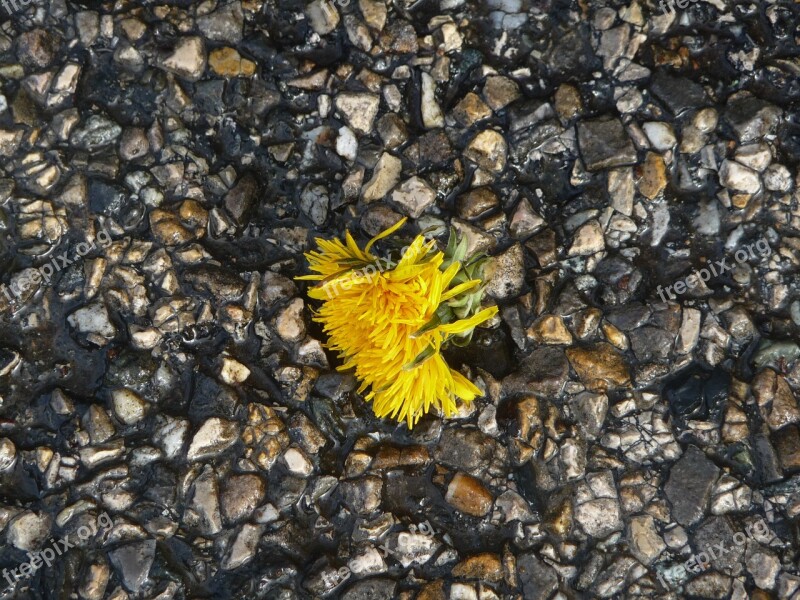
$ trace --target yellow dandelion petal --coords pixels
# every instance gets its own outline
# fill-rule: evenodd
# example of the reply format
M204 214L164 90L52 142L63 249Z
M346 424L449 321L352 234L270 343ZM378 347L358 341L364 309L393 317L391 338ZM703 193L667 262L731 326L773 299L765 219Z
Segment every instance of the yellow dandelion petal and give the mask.
M393 233L406 222L402 220L373 238L362 252L348 231L344 240L317 240L318 250L306 254L310 269L316 273L297 278L322 282L308 291L309 297L321 301L322 305L314 317L328 336L327 346L338 355L342 363L336 370L343 371L353 370L360 383L358 390L370 402L376 416L394 419L412 428L424 414L435 408L448 417L457 412L457 401L470 402L481 394L480 390L464 376L449 367L441 353L442 346L451 335L466 333L497 314L497 307L484 309L472 316L454 322L430 326L443 302L474 291L482 282L477 278L450 287L462 266L456 261L443 270L444 254L435 250L434 242L417 235L395 267L370 273L358 270L355 265L372 263L377 260L370 252L375 242Z

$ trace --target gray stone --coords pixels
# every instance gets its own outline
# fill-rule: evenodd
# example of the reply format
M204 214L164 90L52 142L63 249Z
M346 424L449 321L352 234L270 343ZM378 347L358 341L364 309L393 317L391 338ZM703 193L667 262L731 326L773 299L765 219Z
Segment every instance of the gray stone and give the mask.
M126 545L116 549L109 553L110 561L119 575L126 589L134 593L138 593L148 578L149 572L155 557L156 542L153 538L139 542Z
M578 139L582 157L587 170L594 171L636 163L637 153L630 138L619 120L612 117L604 117L577 123Z
M680 460L673 465L670 471L669 479L664 489L666 495L672 506L672 515L679 524L686 526L692 525L701 518L707 506L711 490L720 472L718 468L695 446L689 446Z
M701 107L707 103L707 96L702 86L688 79L673 77L660 71L654 76L650 91L666 104L670 111L677 116L690 109Z
M224 5L212 13L197 18L197 25L204 36L211 40L233 44L239 43L242 39L242 32L244 19L241 2L235 1Z
M780 121L783 111L773 104L754 97L739 97L729 102L723 114L724 119L734 130L740 143L747 143L760 140L767 134L774 133Z
M556 571L550 566L540 559L533 553L525 553L517 559L517 571L522 588L523 596L526 600L547 600L557 588L559 579Z

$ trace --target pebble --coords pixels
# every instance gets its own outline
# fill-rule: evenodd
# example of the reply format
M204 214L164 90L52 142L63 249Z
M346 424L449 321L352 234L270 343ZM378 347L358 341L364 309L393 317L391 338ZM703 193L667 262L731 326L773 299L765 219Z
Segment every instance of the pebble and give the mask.
M480 167L494 173L501 173L505 168L507 153L507 145L505 140L501 134L493 130L484 130L476 135L469 143L464 152L464 156L475 163Z
M391 199L400 209L402 213L416 219L420 217L429 207L433 205L436 199L436 192L424 179L417 177L413 177L406 180L392 191Z
M236 441L238 434L238 429L235 423L217 417L206 420L198 431L194 435L187 453L187 460L194 461L214 456L222 452L232 445Z
M205 45L202 38L195 36L189 36L180 39L171 54L162 60L161 65L164 69L190 81L197 81L203 74L206 68L207 59L206 54Z
M402 162L396 157L388 153L383 153L380 157L373 171L371 179L365 183L362 189L362 197L365 202L369 202L381 199L389 193L399 181L402 169Z
M457 473L448 486L445 497L445 501L458 510L462 512L473 516L480 517L486 515L491 508L493 501L492 495L480 481L463 473Z

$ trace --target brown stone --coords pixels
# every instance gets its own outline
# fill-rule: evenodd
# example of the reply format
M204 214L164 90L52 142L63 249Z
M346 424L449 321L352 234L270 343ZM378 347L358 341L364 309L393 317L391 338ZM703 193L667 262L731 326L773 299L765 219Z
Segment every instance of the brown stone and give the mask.
M448 487L445 499L449 504L458 510L467 514L479 517L486 515L491 508L493 501L492 495L478 479L462 473L457 473Z
M647 156L644 163L641 168L641 177L639 181L639 189L640 193L649 199L653 200L663 191L667 183L667 176L666 165L662 156L653 152L648 152Z
M572 337L564 322L562 317L555 315L544 315L538 319L527 329L526 334L528 338L540 343L555 344L570 344L572 341Z
M446 600L447 597L444 592L444 581L436 581L425 585L417 596L415 600Z
M458 578L475 579L479 579L484 581L499 582L503 577L503 570L501 561L498 555L491 553L484 553L469 557L456 565L452 572L453 576Z
M566 351L567 357L583 383L593 390L601 391L606 389L609 385L613 387L625 386L630 384L630 376L628 367L622 355L610 344L603 342L584 348L571 348Z
M578 114L582 111L582 102L578 89L572 85L567 84L560 85L555 94L555 108L560 118L564 121L568 121Z
M168 246L179 245L193 240L197 237L194 232L182 225L178 216L164 210L156 209L151 212L149 217L151 230L155 238L161 243Z
M208 222L208 211L201 206L198 202L192 199L186 199L181 205L179 209L179 215L183 223L194 229L205 229Z
M470 92L459 102L453 110L453 115L458 122L463 126L468 127L481 120L486 119L492 116L492 111L477 94Z
M425 465L429 460L429 454L427 448L420 446L414 446L403 448L399 448L387 446L379 450L372 463L372 469L386 469L398 467L417 466Z
M778 374L773 369L764 369L756 375L752 383L752 389L761 415L772 431L778 430L791 423L796 423L800 421L800 413L794 394L783 376Z
M253 512L264 500L266 489L263 479L255 474L231 475L225 483L221 498L221 507L223 515L228 521L233 522L249 517Z
M797 426L790 425L772 434L772 440L783 470L787 475L800 469L800 433Z
M226 47L213 50L209 56L209 64L212 70L218 75L225 77L231 77L244 76L249 77L255 74L256 66L252 61L242 58L238 51L233 48Z
M457 200L456 204L458 213L461 218L468 219L473 219L499 206L499 200L496 194L490 188L482 187L470 191L460 196Z

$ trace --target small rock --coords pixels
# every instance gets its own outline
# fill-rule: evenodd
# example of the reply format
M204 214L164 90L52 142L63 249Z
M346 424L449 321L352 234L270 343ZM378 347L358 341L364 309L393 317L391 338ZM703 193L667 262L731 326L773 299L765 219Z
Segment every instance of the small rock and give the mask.
M637 154L633 144L620 121L614 118L599 118L578 123L578 140L582 157L588 171L596 171L614 167L634 164L637 158Z
M123 546L114 550L109 553L110 561L117 571L125 588L134 593L138 593L147 580L155 556L156 540L150 539Z
M491 76L487 78L483 91L483 96L490 108L496 112L504 108L516 100L521 97L518 85L512 80L503 76Z
M256 71L256 63L242 57L236 49L227 47L213 50L209 56L209 65L215 74L225 77L237 77L239 76L250 77L254 75Z
M15 465L17 456L15 444L7 438L0 438L0 473L1 473L10 469Z
M238 384L244 382L249 376L251 372L246 366L236 360L229 357L224 357L222 363L220 374L221 379L226 383L231 384Z
M605 245L602 227L597 220L592 220L581 226L575 234L574 239L569 251L569 256L581 256L590 255L604 250Z
M204 73L206 66L206 58L205 47L202 38L195 36L181 38L175 47L173 53L162 61L161 66L165 69L181 77L191 81L197 81Z
M677 142L672 126L667 123L661 122L648 122L643 124L642 128L649 140L653 148L661 152L669 150L675 146Z
M263 503L266 492L266 487L262 478L254 474L248 474L232 475L225 481L222 493L220 497L222 514L229 523L233 523L249 518L257 508Z
M485 289L487 295L499 300L513 298L521 293L525 283L525 270L523 250L521 244L515 244L502 254L492 257L484 267L484 278L488 282Z
M663 158L658 154L649 151L641 168L642 176L638 183L639 192L652 201L665 189L667 182L667 174L666 165Z
M305 326L303 319L304 303L301 298L294 298L278 315L276 321L276 328L279 336L285 341L292 343L300 341L304 338L306 333Z
M197 23L198 27L205 37L216 42L225 42L231 44L237 44L242 40L243 34L244 17L242 9L242 5L240 1L234 1L223 5L215 11L207 15L197 17Z
M456 202L456 208L459 216L464 219L473 219L497 208L500 204L497 196L490 188L482 187L470 191L460 196Z
M380 101L379 96L373 94L363 93L346 93L341 93L336 97L335 105L338 111L341 112L350 127L361 134L367 135L372 132L374 120L378 112Z
M7 542L13 547L26 552L39 550L44 544L51 531L52 519L46 514L38 514L31 511L25 511L18 515L9 523L6 535Z
M653 517L649 515L640 515L631 518L629 526L629 542L631 550L635 557L645 565L649 565L666 549L666 545L662 539L657 533Z
M460 124L466 127L470 127L477 122L488 118L492 116L492 110L474 93L469 91L465 96L456 106L453 110L453 116Z
M448 487L445 497L445 501L460 511L473 516L481 517L487 514L491 508L493 501L493 496L480 481L470 476L459 472L454 477Z
M125 128L120 139L120 156L123 160L130 161L135 160L144 156L149 152L149 144L144 129L136 127Z
M573 347L566 351L570 363L577 373L581 380L593 389L604 389L609 385L616 387L630 385L630 376L628 368L621 354L608 343L602 342L586 348Z
M391 198L393 202L399 206L402 213L416 219L420 217L426 209L435 203L436 193L428 184L425 180L415 176L405 181L393 191Z
M231 446L238 438L238 428L236 423L215 417L206 421L197 432L194 436L187 454L188 460L192 461L215 456Z
M127 389L120 389L112 391L112 401L115 414L119 420L128 425L134 425L143 419L146 414L149 404L138 396L135 392Z
M705 511L713 485L719 474L719 470L696 446L689 446L681 459L672 466L668 481L664 488L667 499L671 502L673 518L680 524L686 526L691 525L701 518Z
M312 28L318 35L326 35L334 30L339 23L340 17L335 5L329 0L315 0L306 7L306 13L311 23Z
M794 395L785 378L771 369L764 369L757 374L752 383L752 388L760 414L772 431L778 430L789 424L800 422L800 411Z
M422 73L422 93L421 106L422 118L424 126L429 129L441 128L444 124L444 117L438 104L435 97L436 85L432 77L426 73Z
M377 32L382 31L386 23L387 17L387 8L385 3L381 0L359 0L358 5L361 12L367 25Z
M222 570L233 570L249 562L254 557L260 540L264 530L264 526L245 523L235 538L229 553L222 562Z
M494 173L500 173L505 169L507 150L507 145L503 136L495 130L484 130L476 135L469 143L464 152L464 156L475 163L482 168Z
M364 186L362 190L362 197L366 203L383 198L399 182L402 169L402 163L400 159L388 153L383 153L375 166L372 177Z
M562 121L566 122L570 120L581 113L583 107L579 91L575 86L568 84L561 84L556 91L554 99L555 109Z
M724 160L720 169L720 182L727 188L732 190L749 194L754 194L759 192L761 188L761 181L758 172L742 165L735 161Z

